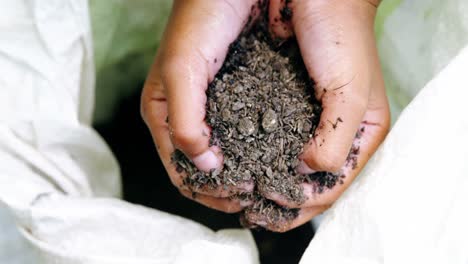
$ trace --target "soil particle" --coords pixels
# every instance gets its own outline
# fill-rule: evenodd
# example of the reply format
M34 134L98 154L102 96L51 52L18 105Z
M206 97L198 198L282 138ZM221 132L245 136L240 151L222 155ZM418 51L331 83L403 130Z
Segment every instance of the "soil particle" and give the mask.
M263 116L262 125L263 128L265 132L270 133L274 131L277 128L278 124L278 119L277 115L275 111L271 109L268 109Z
M361 127L357 132L355 136L355 139L348 155L345 166L349 167L354 170L358 167L358 157L360 153L360 140L362 136L365 131L365 126L361 126Z
M291 20L293 14L292 10L288 5L293 1L291 0L286 0L284 6L280 11L281 19L282 22L286 22Z
M248 136L252 135L255 131L255 126L251 120L247 117L243 117L239 122L238 127L239 134L240 133L244 136Z

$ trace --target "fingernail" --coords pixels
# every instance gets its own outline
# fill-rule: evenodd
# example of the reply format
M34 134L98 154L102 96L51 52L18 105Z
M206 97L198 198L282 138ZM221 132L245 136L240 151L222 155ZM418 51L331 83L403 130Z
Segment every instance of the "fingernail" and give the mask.
M193 162L197 168L203 171L208 172L213 169L217 169L221 167L221 161L219 157L212 151L208 150L203 153L197 156L192 159Z
M312 169L302 160L296 169L297 172L301 174L312 174L316 172L316 171Z

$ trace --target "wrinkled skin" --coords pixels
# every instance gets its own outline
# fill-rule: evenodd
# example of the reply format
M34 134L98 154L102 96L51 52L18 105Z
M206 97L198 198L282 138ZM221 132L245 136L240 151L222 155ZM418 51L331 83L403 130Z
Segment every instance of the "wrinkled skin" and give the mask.
M305 202L300 204L291 203L277 193L264 193L265 196L286 207L300 208L299 217L279 228L270 226L265 227L277 231L285 231L305 223L328 208L347 188L375 151L388 132L390 120L389 109L377 52L373 27L378 0L294 0L288 4L293 14L290 22L275 21L285 4L283 0L271 0L269 4L271 34L281 38L296 37L308 72L317 85L315 94L324 106L320 124L313 139L308 143L299 158L302 162L297 169L301 173L311 173L315 171L344 172L343 183L321 193L315 192L311 184L304 184ZM226 0L222 1L202 0L176 0L161 44L143 90L141 109L143 117L150 130L162 161L174 185L186 196L211 208L230 213L240 211L250 203L228 198L233 193L253 191L254 183L247 183L230 190L199 189L196 196L182 184L182 176L176 170L170 159L171 153L177 148L184 152L198 168L205 171L222 166L223 157L219 148L209 145L210 128L205 122L206 88L222 65L227 53L229 44L237 38L244 26L256 1L252 0ZM354 169L345 161L353 143L359 145L358 166ZM355 139L356 131L362 127L364 131L360 139Z

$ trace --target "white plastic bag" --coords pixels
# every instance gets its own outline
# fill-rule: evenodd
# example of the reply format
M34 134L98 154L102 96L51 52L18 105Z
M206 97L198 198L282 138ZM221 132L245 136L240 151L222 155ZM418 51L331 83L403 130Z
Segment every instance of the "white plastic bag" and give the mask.
M468 2L464 0L441 1L437 0L386 0L381 3L378 20L378 46L382 64L387 92L390 98L392 113L395 120L404 108L424 86L442 70L468 43Z
M468 263L468 213L467 209L468 195L468 119L466 115L468 111L466 81L466 70L468 66L468 49L465 49L458 57L433 80L429 83L404 111L382 146L371 160L364 171L355 181L349 189L327 213L318 232L306 252L301 263L446 263L456 264Z
M401 2L385 22L379 45L386 80L396 115L425 83L429 82L403 112L383 144L361 174L347 191L326 214L318 232L303 257L300 263L373 263L446 263L457 264L468 263L468 210L468 132L466 74L468 67L468 48L459 51L468 44L468 3L464 1L408 1Z
M34 0L24 1L0 0L0 173L0 263L26 264L37 263L73 264L134 263L188 263L219 263L220 259L225 263L258 263L258 255L254 241L248 230L225 230L214 232L203 226L186 219L120 201L120 175L117 162L104 142L90 126L93 107L94 87L94 69L88 3L83 0Z

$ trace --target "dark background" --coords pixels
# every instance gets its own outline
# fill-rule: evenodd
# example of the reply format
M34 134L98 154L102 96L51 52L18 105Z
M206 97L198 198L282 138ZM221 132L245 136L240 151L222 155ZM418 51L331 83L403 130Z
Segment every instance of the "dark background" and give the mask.
M140 117L139 104L141 94L137 93L123 100L114 116L113 120L107 123L95 125L97 130L110 146L117 158L121 167L123 185L124 199L133 203L164 211L191 219L215 230L240 227L237 214L227 214L207 208L181 196L171 183L157 154L148 130ZM279 234L263 230L252 230L253 234L257 243L262 263L298 263L314 233L310 224L306 224L286 233Z

